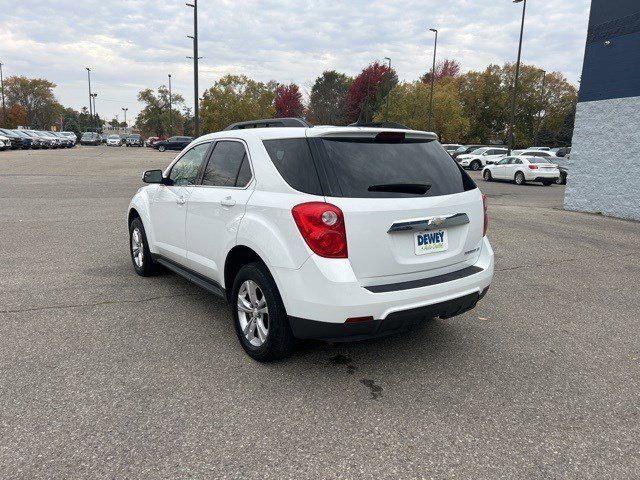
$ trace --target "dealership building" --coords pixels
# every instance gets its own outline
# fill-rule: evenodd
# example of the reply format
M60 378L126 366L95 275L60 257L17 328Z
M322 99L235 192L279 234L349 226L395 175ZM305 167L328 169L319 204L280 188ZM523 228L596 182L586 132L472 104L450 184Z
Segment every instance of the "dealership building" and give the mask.
M568 162L569 173L564 202L565 209L606 214L623 218L640 220L640 0L592 0L587 39L572 146L571 158Z

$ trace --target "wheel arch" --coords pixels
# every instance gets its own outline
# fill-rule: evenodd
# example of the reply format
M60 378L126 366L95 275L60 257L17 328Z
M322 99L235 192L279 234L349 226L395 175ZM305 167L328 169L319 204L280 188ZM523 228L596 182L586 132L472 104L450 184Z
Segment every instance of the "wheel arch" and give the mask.
M264 264L270 272L269 267L262 257L253 249L245 245L235 245L228 253L225 259L223 275L225 289L227 300L231 303L232 288L235 277L243 266L251 263L260 262Z

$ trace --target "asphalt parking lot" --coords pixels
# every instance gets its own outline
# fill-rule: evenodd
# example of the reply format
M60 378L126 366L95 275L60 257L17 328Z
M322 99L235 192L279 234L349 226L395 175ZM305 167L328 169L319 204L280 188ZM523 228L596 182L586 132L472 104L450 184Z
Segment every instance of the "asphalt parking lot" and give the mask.
M144 279L134 274L127 248L126 209L145 169L166 166L174 154L138 148L79 147L62 151L0 152L0 478L527 478L640 478L640 296L639 223L561 210L564 187L484 182L474 173L489 199L490 236L496 255L496 274L491 290L475 310L456 318L432 321L414 332L355 344L305 343L289 360L263 366L245 356L236 339L226 304L172 273Z

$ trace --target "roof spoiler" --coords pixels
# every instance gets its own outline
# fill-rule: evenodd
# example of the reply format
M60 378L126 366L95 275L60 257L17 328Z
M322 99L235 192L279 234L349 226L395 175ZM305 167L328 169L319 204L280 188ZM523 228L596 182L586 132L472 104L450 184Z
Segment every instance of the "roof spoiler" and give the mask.
M388 128L397 129L410 130L410 128L402 124L395 122L383 122L360 122L362 123L357 122L347 125L353 127L361 127L382 128Z
M295 127L310 128L314 126L304 118L286 117L284 118L276 118L252 120L233 123L225 128L224 130L236 130L241 129L262 128Z

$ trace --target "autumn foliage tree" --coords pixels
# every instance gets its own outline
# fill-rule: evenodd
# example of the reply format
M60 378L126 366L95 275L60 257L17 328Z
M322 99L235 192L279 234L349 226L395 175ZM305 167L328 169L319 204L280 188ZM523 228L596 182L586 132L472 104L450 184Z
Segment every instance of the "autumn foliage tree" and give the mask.
M293 83L289 85L279 85L276 90L276 95L274 101L274 105L276 112L276 117L302 117L304 113L304 106L302 102L302 96L297 85Z
M444 78L456 78L460 73L460 67L459 63L455 60L451 59L445 59L437 63L436 62L435 75L435 82ZM419 78L424 83L431 83L431 70L430 70Z
M336 125L345 125L345 104L348 92L353 79L344 74L332 70L323 72L315 81L311 89L309 108L309 117L312 122L317 124Z
M396 73L393 69L389 70L389 67L376 61L365 68L354 80L349 89L345 103L346 122L371 122L374 116L380 109L387 96L392 89L398 82L398 78Z

